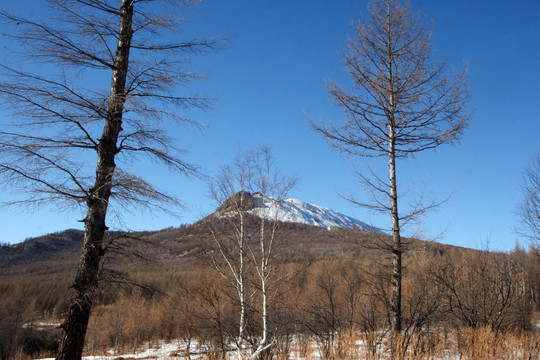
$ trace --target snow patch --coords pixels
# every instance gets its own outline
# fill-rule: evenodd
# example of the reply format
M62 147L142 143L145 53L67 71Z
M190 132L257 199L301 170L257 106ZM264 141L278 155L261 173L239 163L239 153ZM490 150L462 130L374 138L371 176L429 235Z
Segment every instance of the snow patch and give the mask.
M117 353L113 350L108 351L109 355L91 355L82 357L83 360L106 360L129 359L152 359L159 360L182 359L186 358L184 353L186 348L186 342L184 341L176 340L169 343L163 342L156 346L151 346L147 345L141 347L140 351L132 353ZM204 347L197 348L195 347L191 347L190 352L192 359L204 358L204 356L207 351ZM42 360L54 360L54 358L39 359Z
M330 229L338 227L360 229L372 232L383 233L380 229L371 226L359 220L330 209L322 206L310 204L297 199L292 198L281 200L271 197L263 198L262 194L254 193L253 197L255 208L247 211L262 218L286 222L308 224Z

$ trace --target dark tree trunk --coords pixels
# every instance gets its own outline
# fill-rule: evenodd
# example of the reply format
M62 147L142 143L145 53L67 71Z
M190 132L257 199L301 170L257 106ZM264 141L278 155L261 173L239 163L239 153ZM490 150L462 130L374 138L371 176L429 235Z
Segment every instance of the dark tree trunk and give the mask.
M65 331L56 360L72 360L81 359L87 327L94 300L94 295L98 285L100 263L104 253L103 241L106 230L106 217L112 186L112 182L115 169L115 160L118 136L122 129L122 119L124 103L126 98L125 89L132 35L133 1L129 0L123 0L120 11L120 24L119 37L113 69L110 95L107 114L102 135L97 148L96 181L87 200L88 211L85 221L85 227L84 242L77 274L73 286L75 293L72 299L66 321L63 326Z

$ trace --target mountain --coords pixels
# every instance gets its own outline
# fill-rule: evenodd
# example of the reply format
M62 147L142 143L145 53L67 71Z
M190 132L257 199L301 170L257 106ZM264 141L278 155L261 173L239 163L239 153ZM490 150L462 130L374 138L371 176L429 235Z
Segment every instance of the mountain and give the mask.
M201 253L216 251L216 237L227 237L230 230L230 216L235 216L240 210L249 215L246 224L250 233L257 233L257 221L251 221L261 218L280 220L275 237L280 239L280 247L292 256L305 256L319 258L348 254L357 258L378 258L385 252L375 243L391 241L390 237L382 231L359 220L322 206L310 204L297 199L288 199L281 201L271 198L263 199L262 194L237 193L228 199L212 214L192 224L155 231L133 232L110 232L109 237L115 239L114 246L108 254L108 263L121 264L140 260L119 257L121 252L144 258L162 261L184 262L199 258ZM0 268L5 275L7 268L15 266L14 272L26 272L29 266L37 270L44 267L59 266L68 269L76 268L84 233L79 230L66 230L66 231L27 240L23 243L0 247ZM453 247L436 243L407 239L408 247L431 253L442 253Z
M382 231L359 220L322 206L307 203L297 199L292 198L281 200L271 197L264 197L259 193L239 192L224 202L215 212L222 215L239 211L243 211L257 216L263 218L285 222L312 225L325 228L329 230L333 228L348 228L359 229L371 232L382 233Z
M62 232L54 233L34 238L28 239L21 243L0 247L0 268L9 265L25 265L36 262L49 260L54 257L58 260L70 258L73 260L77 257L83 241L83 232L79 230L69 229Z

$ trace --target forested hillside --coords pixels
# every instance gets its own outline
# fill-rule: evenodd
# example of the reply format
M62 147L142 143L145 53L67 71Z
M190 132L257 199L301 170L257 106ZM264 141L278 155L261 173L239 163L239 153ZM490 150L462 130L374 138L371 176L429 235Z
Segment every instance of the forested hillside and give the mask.
M230 282L216 270L215 261L223 263L224 258L214 256L219 252L215 229L222 229L219 236L225 238L231 233L224 231L228 220L211 216L195 224L151 233L129 234L129 238L118 237L114 251L107 259L100 275L102 279L98 304L91 318L86 348L87 352L98 354L113 348L119 351L135 351L140 345L161 340L182 339L195 344L206 344L214 356L225 356L234 344L238 326L238 302ZM388 334L380 329L387 328L389 321L388 253L380 247L381 234L352 229L328 229L307 225L280 222L274 265L276 273L270 285L272 295L269 309L270 332L275 345L272 353L290 351L291 341L298 336L316 344L325 358L339 358L337 351L344 346L345 339L352 336L364 339L373 356L380 352ZM464 329L490 329L496 333L533 330L540 291L540 255L519 249L509 254L460 248L437 243L408 239L404 265L404 348L425 352L440 343L442 334ZM50 252L42 253L43 259L22 264L18 261L3 268L0 278L2 351L7 356L18 350L33 355L56 348L59 331L53 326L37 325L44 323L59 324L67 308L66 297L72 274L76 270L77 231L68 231L39 238ZM254 296L247 303L246 337L255 339L260 330L260 299L255 282L251 280L245 285ZM52 249L59 239L67 239L72 235L74 245ZM25 243L33 244L37 239L30 239Z

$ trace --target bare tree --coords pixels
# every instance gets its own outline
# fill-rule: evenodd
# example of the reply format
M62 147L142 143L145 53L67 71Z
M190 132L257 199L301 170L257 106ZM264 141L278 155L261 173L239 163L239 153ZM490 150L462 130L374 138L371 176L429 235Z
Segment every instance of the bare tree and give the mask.
M179 95L174 90L179 85L198 76L182 70L179 65L188 55L213 47L217 41L210 39L177 41L178 36L164 37L169 33L174 33L181 23L169 14L175 14L177 5L185 2L134 0L111 1L107 0L52 0L48 2L54 14L40 21L1 12L0 18L12 26L11 41L21 47L14 53L18 60L31 60L26 70L6 65L1 65L0 97L13 114L12 126L3 126L0 130L0 175L13 185L27 191L26 203L43 204L57 202L62 209L69 205L82 210L86 214L83 221L85 226L84 241L67 319L63 325L65 332L57 359L80 359L89 317L99 279L100 262L108 249L104 239L107 233L106 215L119 204L123 210L130 204L163 208L160 204L178 202L174 197L158 190L142 178L120 167L142 156L146 156L184 174L193 174L196 169L182 160L164 128L163 121L196 124L177 112L177 108L205 108L208 104L207 98ZM42 69L41 73L34 73L27 69ZM102 81L110 81L110 87Z
M442 287L442 292L438 299L442 304L442 308L458 326L466 326L474 328L488 326L497 331L513 327L530 328L530 318L533 308L533 301L530 290L530 279L526 270L528 264L512 254L502 254L481 251L464 254L460 260L447 255L439 260L438 265L432 269L432 279Z
M328 89L338 106L343 108L347 116L344 123L312 124L315 130L325 136L330 144L347 156L376 157L388 157L388 182L374 174L360 174L375 196L372 203L358 202L359 204L391 215L393 239L390 248L393 255L392 285L393 289L391 305L393 315L392 328L396 331L401 331L401 289L403 244L401 238L401 222L410 220L414 216L424 212L436 204L414 206L410 214L402 215L398 212L398 194L396 160L421 151L435 148L445 143L453 143L458 140L469 119L464 107L467 99L465 70L454 76L447 76L447 64L431 62L430 32L420 16L411 12L408 5L401 4L400 0L374 0L365 19L355 26L355 37L351 39L344 57L346 69L354 81L355 92L348 92L335 83L330 83Z
M291 189L295 186L296 180L282 175L275 165L269 146L261 146L237 156L231 165L222 167L220 175L210 183L211 196L221 205L216 213L227 222L231 231L213 231L221 260L213 257L212 265L229 283L237 292L239 308L239 326L237 340L237 345L240 353L246 336L245 332L248 324L247 309L252 308L259 314L262 330L256 345L250 357L257 358L273 345L269 320L270 316L270 305L273 300L277 285L282 279L276 270L275 257L276 246L279 240L276 232L280 216L280 203ZM258 298L261 304L254 304Z
M257 149L251 157L251 162L254 173L253 185L259 195L259 200L261 204L259 215L261 219L259 225L258 242L259 248L254 250L250 249L249 255L254 263L259 280L257 287L261 295L261 305L262 335L260 341L251 358L257 358L267 350L275 342L270 337L271 331L269 322L270 318L269 310L282 276L278 277L275 260L277 247L280 240L276 233L279 223L281 209L280 204L289 192L296 184L296 179L284 176L275 166L275 162L269 147L265 146Z
M521 218L521 225L519 232L530 240L537 250L540 250L540 153L537 153L535 158L529 167L525 171L522 189L524 198L518 210Z
M245 338L245 332L247 324L247 312L255 294L248 286L247 276L251 264L247 261L247 242L249 238L249 222L245 211L253 209L253 198L248 191L252 177L252 171L247 156L238 155L234 160L232 165L221 167L221 173L215 178L211 179L209 185L211 196L220 206L217 210L218 214L224 213L225 225L219 224L219 228L211 228L212 234L219 251L218 258L210 253L211 265L228 283L236 292L239 310L238 331L236 338L237 349L242 357L242 348Z

